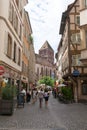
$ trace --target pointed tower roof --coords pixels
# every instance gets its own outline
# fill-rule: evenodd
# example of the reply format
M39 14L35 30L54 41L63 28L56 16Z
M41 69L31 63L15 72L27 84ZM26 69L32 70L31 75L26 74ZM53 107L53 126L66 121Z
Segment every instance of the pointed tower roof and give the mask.
M45 42L39 50L42 50L48 48L52 50L53 51L52 47L50 45L47 40Z

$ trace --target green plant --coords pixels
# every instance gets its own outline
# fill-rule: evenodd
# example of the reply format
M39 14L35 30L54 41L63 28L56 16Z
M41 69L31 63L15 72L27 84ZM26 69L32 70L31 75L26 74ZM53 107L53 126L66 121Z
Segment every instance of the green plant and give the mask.
M2 99L7 100L13 100L13 99L16 95L17 94L17 90L15 86L12 86L8 84L6 86L2 88Z
M72 90L71 87L65 87L61 88L62 93L64 98L67 100L72 100L73 96L72 94Z
M47 76L45 76L41 78L42 79L38 81L40 82L38 83L48 85L50 86L53 86L54 85L54 81L51 77Z
M29 39L29 40L32 44L33 42L33 38L30 34Z

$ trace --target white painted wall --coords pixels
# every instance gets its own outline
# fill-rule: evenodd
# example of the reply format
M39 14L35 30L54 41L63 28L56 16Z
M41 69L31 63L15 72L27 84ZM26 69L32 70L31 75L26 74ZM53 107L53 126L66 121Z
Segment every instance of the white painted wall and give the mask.
M0 17L1 15L0 22L0 60L11 66L19 71L21 71L22 67L20 66L16 63L14 63L12 59L10 59L6 56L6 52L4 51L6 51L7 37L8 32L9 32L12 38L13 43L15 41L16 42L18 47L20 47L20 48L22 52L21 40L19 43L17 40L18 38L16 34L15 36L16 32L14 35L14 30L13 32L12 27L8 19L9 13L9 0L0 0L0 6L1 4L0 9ZM21 60L22 62L22 59Z
M85 25L87 24L87 9L80 12L80 26Z

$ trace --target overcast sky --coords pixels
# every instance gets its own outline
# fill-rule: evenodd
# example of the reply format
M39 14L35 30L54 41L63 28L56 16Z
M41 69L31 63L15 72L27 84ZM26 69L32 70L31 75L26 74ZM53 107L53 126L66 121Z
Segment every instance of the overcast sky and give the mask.
M35 53L38 53L39 50L46 40L47 40L53 49L55 53L57 52L57 48L60 40L61 35L59 35L60 24L61 20L62 13L66 10L68 5L74 2L76 0L29 0L29 2L26 8L28 10L30 19L31 25L33 31L34 45Z

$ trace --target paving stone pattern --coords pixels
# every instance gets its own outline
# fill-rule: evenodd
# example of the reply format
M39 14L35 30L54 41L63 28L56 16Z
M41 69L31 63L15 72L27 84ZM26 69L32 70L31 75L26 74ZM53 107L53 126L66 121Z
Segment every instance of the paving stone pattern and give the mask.
M63 104L61 103L51 95L49 99L48 107L46 108L43 100L43 104L42 108L39 108L39 100L34 104L28 104L26 103L24 108L17 108L12 116L0 116L0 130L87 130L87 105L85 104L77 103L67 104Z

